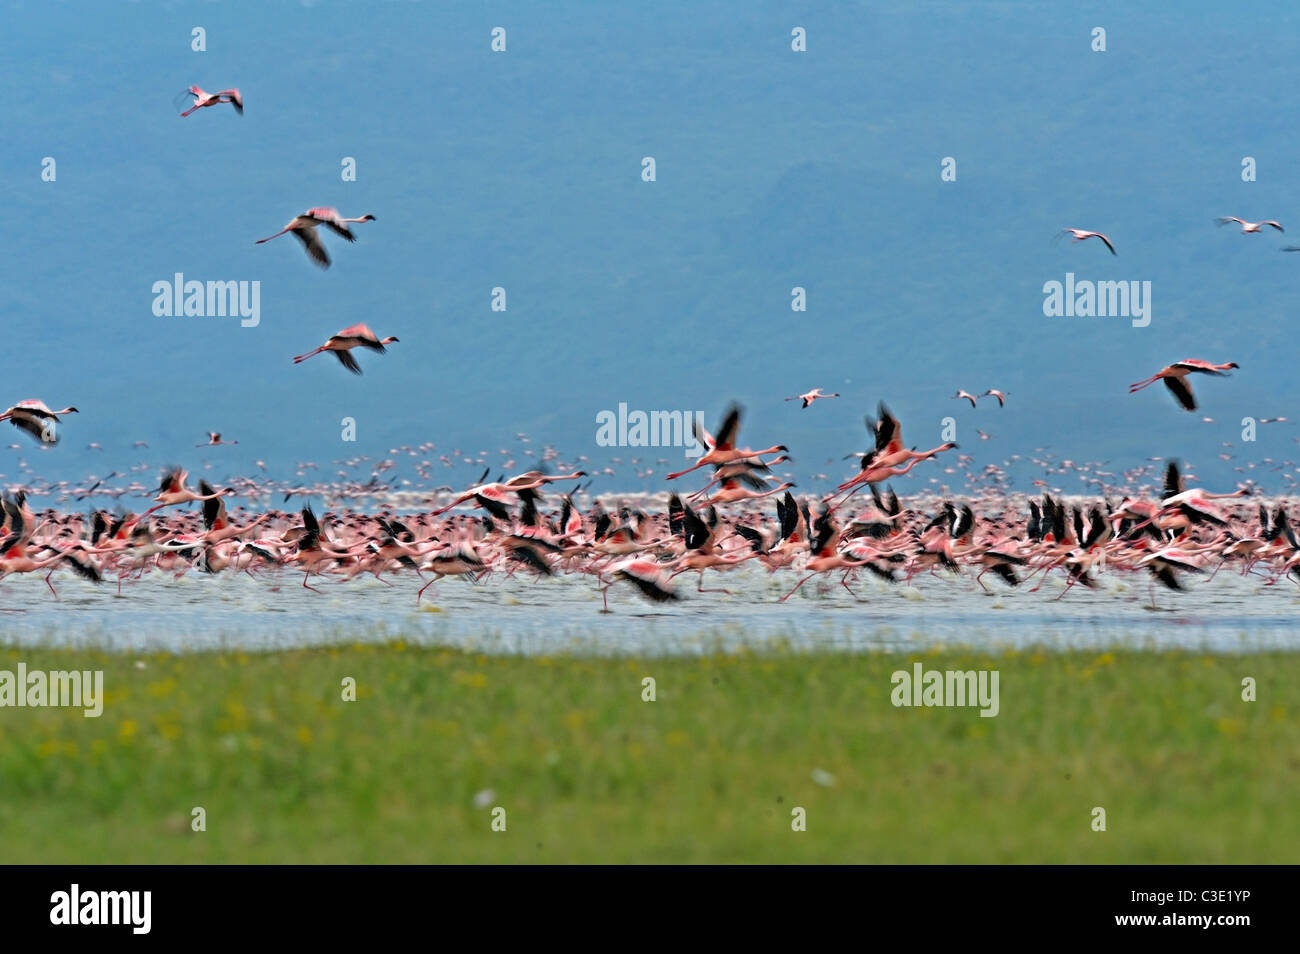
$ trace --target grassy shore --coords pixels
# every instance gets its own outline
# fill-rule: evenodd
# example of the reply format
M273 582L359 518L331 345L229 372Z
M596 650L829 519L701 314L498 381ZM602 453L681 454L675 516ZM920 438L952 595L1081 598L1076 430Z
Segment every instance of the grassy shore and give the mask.
M26 862L1209 862L1213 863L1300 862L1300 684L1296 654L1222 655L1076 652L760 655L651 660L487 657L394 644L275 653L140 657L75 651L0 649L0 669L103 669L106 699L102 718L85 718L79 709L0 708L0 862ZM919 660L929 669L997 669L1001 713L982 719L975 709L893 707L891 674ZM1241 701L1241 679L1256 679L1258 702ZM505 808L506 831L491 830L492 808ZM1092 831L1092 810L1105 808L1107 831ZM341 699L344 677L356 679L356 702ZM190 830L195 806L206 812L206 832ZM806 832L791 831L795 807L806 810ZM642 701L644 677L655 679L656 701Z

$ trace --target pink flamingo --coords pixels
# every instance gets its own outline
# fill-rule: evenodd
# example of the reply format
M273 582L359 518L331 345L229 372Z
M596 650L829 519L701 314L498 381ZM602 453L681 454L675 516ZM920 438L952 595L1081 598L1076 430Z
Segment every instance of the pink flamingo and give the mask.
M243 111L242 97L238 89L231 88L210 94L199 87L191 85L187 90L194 98L194 103L191 108L181 113L182 118L187 117L192 113L201 108L210 107L225 103L231 103L238 114L242 115Z
M1107 236L1099 232L1066 227L1057 236L1069 233L1073 236L1072 243L1077 243L1094 237L1100 239L1106 246L1111 251L1112 255L1117 255L1114 246Z
M780 452L788 453L789 449L783 445L777 445L761 450L737 449L735 445L740 423L741 408L733 403L724 419L716 439L708 434L702 427L696 426L696 436L698 441L709 448L708 452L701 456L694 466L683 471L666 475L666 479L672 480L690 473L705 466L723 464L744 460L757 459L763 456Z
M1218 218L1217 221L1220 226L1231 223L1236 223L1241 225L1241 234L1257 233L1261 233L1263 226L1270 226L1281 232L1285 231L1282 225L1278 222L1274 220L1269 220L1258 222L1249 222L1243 219L1236 217L1228 216Z
M57 443L58 439L54 427L59 417L72 413L79 413L77 407L69 407L56 411L52 410L41 401L36 399L27 399L18 402L0 415L0 421L9 420L16 427L27 432L41 442L50 444Z
M291 231L303 244L310 258L325 269L330 266L330 259L316 230L318 226L324 225L350 242L355 242L355 234L347 227L348 223L357 223L375 220L375 216L368 214L355 218L342 218L336 209L329 207L315 207L294 218L280 231L271 236L257 240L254 244L262 244Z
M381 353L386 353L386 345L399 342L398 338L390 336L380 340L376 334L363 322L344 329L332 336L321 346L307 353L293 357L293 362L297 364L325 351L333 352L341 364L348 370L359 375L364 373L350 352L352 348L359 346Z
M1184 379L1189 373L1200 373L1218 376L1229 376L1225 373L1230 369L1236 369L1240 366L1235 363L1214 364L1200 359L1185 359L1164 368L1146 380L1131 385L1129 393L1133 393L1163 379L1167 387L1185 410L1192 411L1197 410L1197 404L1190 386Z
M823 394L821 388L814 388L808 392L794 396L784 398L787 402L795 400L801 401L801 407L806 409L810 406L818 399L823 399L836 398L840 397L840 393Z
M155 500L158 504L141 515L141 520L161 508L192 502L207 501L234 494L234 490L230 488L214 493L199 494L185 486L188 474L184 469L178 467L165 474L160 483Z

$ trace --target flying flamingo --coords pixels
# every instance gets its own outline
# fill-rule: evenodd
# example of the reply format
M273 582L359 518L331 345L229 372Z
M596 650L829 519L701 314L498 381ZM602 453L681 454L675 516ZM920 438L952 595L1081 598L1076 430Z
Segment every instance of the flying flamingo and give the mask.
M1190 386L1184 379L1188 373L1202 373L1217 376L1227 376L1226 371L1240 367L1235 363L1214 364L1198 359L1186 359L1166 367L1148 379L1131 385L1129 393L1134 393L1162 379L1184 409L1191 411L1196 410L1197 405Z
M654 602L664 602L677 601L681 599L672 586L671 579L665 567L651 560L630 558L613 565L607 569L619 580L624 580L634 585L644 597ZM607 592L612 583L603 585L604 611L608 611Z
M1093 237L1099 238L1107 247L1113 255L1117 254L1113 245L1107 236L1099 232L1066 227L1057 236L1067 233L1072 234L1073 238L1072 242L1077 243Z
M280 231L271 236L256 241L255 244L262 244L290 231L302 241L309 256L324 269L330 266L330 259L316 230L318 226L324 225L350 242L355 242L355 234L347 227L348 223L357 223L375 220L375 216L368 214L355 218L342 218L336 209L329 207L315 207L296 217Z
M733 404L728 411L718 432L718 436L714 438L696 424L696 435L698 442L710 448L693 467L683 471L666 475L666 479L675 479L707 465L715 465L760 458L765 455L789 451L785 445L777 445L761 450L737 449L735 445L740 423L741 409L739 405Z
M360 323L344 329L332 336L321 346L310 352L293 357L295 365L325 351L331 351L346 369L358 375L363 374L362 370L350 352L352 348L359 346L381 353L386 353L386 345L399 342L398 338L390 336L381 340L366 324Z
M1260 233L1263 226L1270 226L1281 232L1285 231L1282 225L1278 222L1274 220L1269 220L1258 222L1249 222L1241 218L1228 216L1230 217L1221 217L1216 220L1220 226L1231 223L1236 223L1241 225L1241 234L1256 233Z
M71 413L78 413L77 407L69 407L56 411L50 409L41 400L27 399L19 402L0 415L0 421L9 420L16 427L25 431L43 443L52 444L59 441L54 427L59 417Z
M880 417L879 421L866 417L867 429L874 435L875 446L862 454L859 474L838 486L831 499L843 492L849 492L841 505L864 486L905 474L920 462L957 447L952 441L923 452L907 449L902 439L901 424L881 400L878 410Z
M961 399L968 400L971 404L972 408L976 407L977 400L976 396L964 390L960 390L950 399Z
M170 506L198 501L206 501L233 494L234 490L230 488L215 493L203 494L196 493L185 485L188 474L184 469L178 467L164 474L157 491L156 506L150 508L141 516L142 520L154 511Z
M988 396L993 396L998 400L1000 408L1005 406L1005 398L1007 397L1007 393L996 389L990 389L982 394L981 397Z
M840 393L823 394L820 388L814 388L808 392L794 396L785 398L784 401L801 400L801 408L808 408L818 399L838 398Z
M208 441L204 443L195 445L195 447L216 446L230 446L237 445L239 441L234 441L226 442L221 440L221 434L218 432L208 432Z
M194 104L187 110L180 114L182 118L187 117L192 113L199 109L226 103L232 104L238 114L242 115L243 111L242 97L238 89L231 88L210 94L198 87L193 85L188 88L188 93L194 97Z

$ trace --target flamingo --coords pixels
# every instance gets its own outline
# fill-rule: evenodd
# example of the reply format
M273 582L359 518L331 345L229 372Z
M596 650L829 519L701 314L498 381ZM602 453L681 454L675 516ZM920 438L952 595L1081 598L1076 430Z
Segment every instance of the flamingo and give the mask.
M230 488L214 493L199 494L186 487L187 473L184 469L177 467L166 473L162 477L155 499L157 505L147 510L141 519L164 507L199 501L206 501L233 494L234 490Z
M981 397L988 396L994 396L998 401L1000 407L1005 407L1005 398L1007 397L1007 393L996 389L990 389L979 396Z
M794 396L784 398L785 401L801 400L801 407L806 409L810 406L818 399L838 398L840 393L823 394L821 388L814 388L808 392Z
M187 110L180 114L182 118L187 117L192 113L199 109L226 103L232 104L238 114L242 115L243 111L242 97L238 89L232 88L209 94L199 87L193 85L188 88L188 93L194 97L194 104Z
M1281 232L1285 231L1282 225L1278 222L1274 220L1269 220L1258 222L1249 222L1243 219L1231 216L1221 217L1216 220L1220 226L1235 222L1241 226L1241 234L1260 233L1263 226L1270 226Z
M763 456L780 452L788 453L788 448L783 445L777 445L761 450L737 449L735 445L742 411L739 405L733 403L725 416L716 438L712 437L697 424L695 429L697 440L710 449L701 457L694 466L683 471L666 475L666 479L672 480L690 473L704 466L731 463L743 460L757 459Z
M1230 369L1236 369L1240 366L1235 363L1214 364L1200 359L1185 359L1164 368L1148 379L1131 385L1129 393L1134 393L1162 379L1183 408L1189 411L1195 411L1197 406L1191 387L1184 379L1190 373L1200 373L1218 376L1228 376L1226 372Z
M195 447L216 446L230 446L237 445L239 441L234 441L226 442L222 440L220 432L207 432L209 438L207 442L200 444L196 444Z
M950 399L961 399L968 400L971 404L972 408L976 407L977 400L976 396L964 390L960 390Z
M26 432L45 444L57 443L58 437L54 427L59 417L72 413L79 413L77 407L69 407L56 411L52 410L41 401L36 399L24 399L0 414L0 421L9 420L16 427Z
M200 480L199 488L200 494L207 497L203 503L203 520L205 531L203 538L207 544L213 545L238 537L255 528L272 516L268 511L241 527L230 522L222 495L215 493L212 487L204 480Z
M1094 237L1100 239L1106 246L1111 251L1112 255L1117 255L1114 246L1107 236L1099 232L1066 227L1057 236L1069 233L1073 236L1072 243L1077 243Z
M309 256L324 269L330 266L330 259L316 230L318 226L324 225L350 242L355 242L355 234L347 227L348 223L357 223L375 220L375 216L368 214L355 218L342 218L336 209L329 207L316 207L308 210L290 221L281 231L262 239L257 240L254 244L262 244L291 231L303 244Z
M358 375L363 374L362 370L350 352L352 348L360 346L379 353L386 353L386 345L399 342L398 338L390 336L380 340L376 334L363 322L344 329L332 336L321 346L310 352L293 357L295 365L325 351L331 351L346 369Z
M917 464L948 450L956 449L958 445L952 441L923 452L907 449L902 440L901 423L881 400L878 407L879 421L866 417L867 429L874 435L875 447L861 454L860 472L856 476L838 486L831 499L843 492L849 492L841 505L864 486L908 473Z
M666 602L677 601L681 599L672 586L666 567L652 560L632 558L615 564L608 569L618 578L631 583L648 599L654 602ZM603 586L604 609L608 612L607 599L607 592L612 583Z

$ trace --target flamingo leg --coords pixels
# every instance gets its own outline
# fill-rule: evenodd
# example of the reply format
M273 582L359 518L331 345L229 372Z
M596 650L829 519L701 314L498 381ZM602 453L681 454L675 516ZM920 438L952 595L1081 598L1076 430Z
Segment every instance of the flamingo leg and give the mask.
M424 592L441 578L442 574L435 573L432 579L431 579L417 592L417 604L418 604Z
M787 599L805 583L818 574L813 573L797 583L794 588L782 597L778 602L783 602Z

